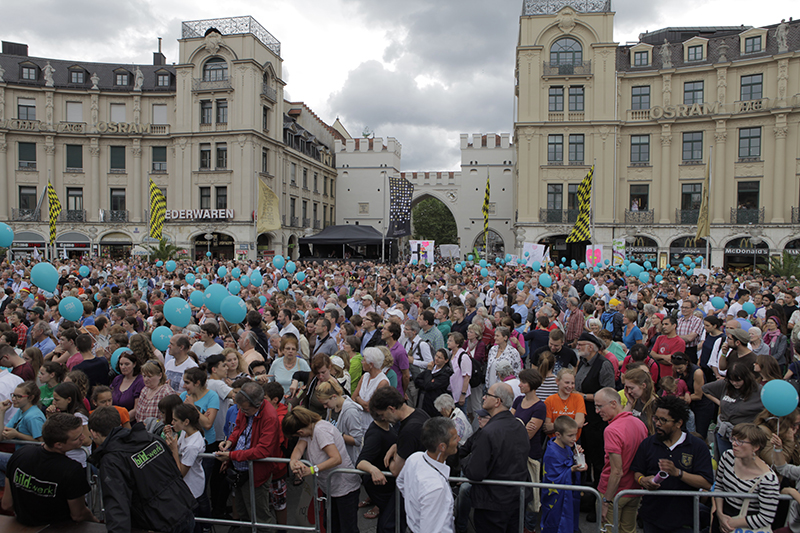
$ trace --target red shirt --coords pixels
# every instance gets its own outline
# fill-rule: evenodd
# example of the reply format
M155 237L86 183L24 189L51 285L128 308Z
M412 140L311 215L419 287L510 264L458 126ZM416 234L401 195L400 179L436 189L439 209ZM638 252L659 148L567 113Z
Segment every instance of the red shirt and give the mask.
M656 340L653 350L656 353L660 355L670 355L676 352L684 352L685 348L685 344L684 340L677 336L670 338L664 335L660 335ZM673 374L672 365L663 363L659 360L660 373L660 377L672 376Z
M610 464L609 455L613 453L621 456L623 472L617 492L630 489L635 489L639 487L634 478L634 473L629 469L638 448L642 441L649 435L644 423L629 412L625 411L617 415L608 425L604 431L604 447L605 451L604 464L599 483L598 490L601 494L605 494L610 476Z

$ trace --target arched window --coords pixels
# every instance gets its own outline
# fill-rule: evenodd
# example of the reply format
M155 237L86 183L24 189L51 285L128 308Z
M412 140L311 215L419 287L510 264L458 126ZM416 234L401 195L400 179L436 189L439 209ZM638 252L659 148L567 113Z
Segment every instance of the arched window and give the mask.
M220 81L228 79L228 69L226 61L223 58L215 57L207 60L203 68L203 81Z
M566 37L558 40L551 46L550 57L550 63L558 65L574 65L582 63L582 48L580 43L574 39Z

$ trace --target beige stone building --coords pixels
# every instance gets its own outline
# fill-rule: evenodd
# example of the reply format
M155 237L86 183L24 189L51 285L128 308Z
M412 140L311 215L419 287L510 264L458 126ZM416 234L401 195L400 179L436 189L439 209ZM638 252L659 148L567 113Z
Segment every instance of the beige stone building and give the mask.
M169 64L159 48L152 65L105 64L31 57L27 45L4 42L0 62L0 188L5 194L0 203L0 220L9 221L15 231L14 252L29 253L47 240L47 203L39 204L48 181L52 182L64 209L57 226L58 255L88 253L121 258L144 252L141 245L148 242L149 184L151 178L167 197L167 218L163 234L194 258L209 251L216 257L252 256L268 253L297 254L297 238L335 220L333 186L336 174L332 148L336 133L303 104L284 101L280 42L250 16L183 22L177 63ZM257 179L263 180L277 196L283 227L267 234L255 235L254 220Z
M604 245L608 259L613 240L624 240L628 256L656 261L662 266L679 262L685 254L705 255L706 241L694 241L698 213L703 192L706 164L710 164L711 264L718 266L747 266L785 249L800 251L800 133L800 23L791 21L764 27L708 27L668 28L640 35L640 42L621 45L614 41L611 3L599 0L525 1L523 5L516 57L517 118L515 123L517 220L517 246L526 241L552 244L560 255L582 256L586 245L566 245L565 240L577 215L577 186L595 163L593 206L595 244Z

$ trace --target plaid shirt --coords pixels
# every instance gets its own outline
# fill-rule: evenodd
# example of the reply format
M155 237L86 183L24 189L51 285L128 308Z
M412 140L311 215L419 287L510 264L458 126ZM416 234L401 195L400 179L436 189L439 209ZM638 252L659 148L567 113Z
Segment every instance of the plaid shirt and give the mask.
M686 347L694 347L698 346L700 339L704 330L702 319L694 315L687 317L681 315L678 317L676 331L678 336L688 335L692 333L697 333L697 336L693 342L686 342Z
M567 322L565 338L568 345L574 341L576 341L583 331L584 327L584 315L582 311L576 308L575 310L571 312Z

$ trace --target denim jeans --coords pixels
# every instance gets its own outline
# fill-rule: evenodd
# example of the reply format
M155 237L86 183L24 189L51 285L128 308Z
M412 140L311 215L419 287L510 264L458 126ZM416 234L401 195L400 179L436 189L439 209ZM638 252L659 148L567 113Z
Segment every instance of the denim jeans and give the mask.
M5 480L6 476L7 464L12 455L11 453L4 452L0 452L0 487L4 487Z
M467 532L469 523L470 513L472 507L470 495L471 489L471 483L463 483L459 486L459 490L456 501L456 505L455 528L457 533L462 533Z

